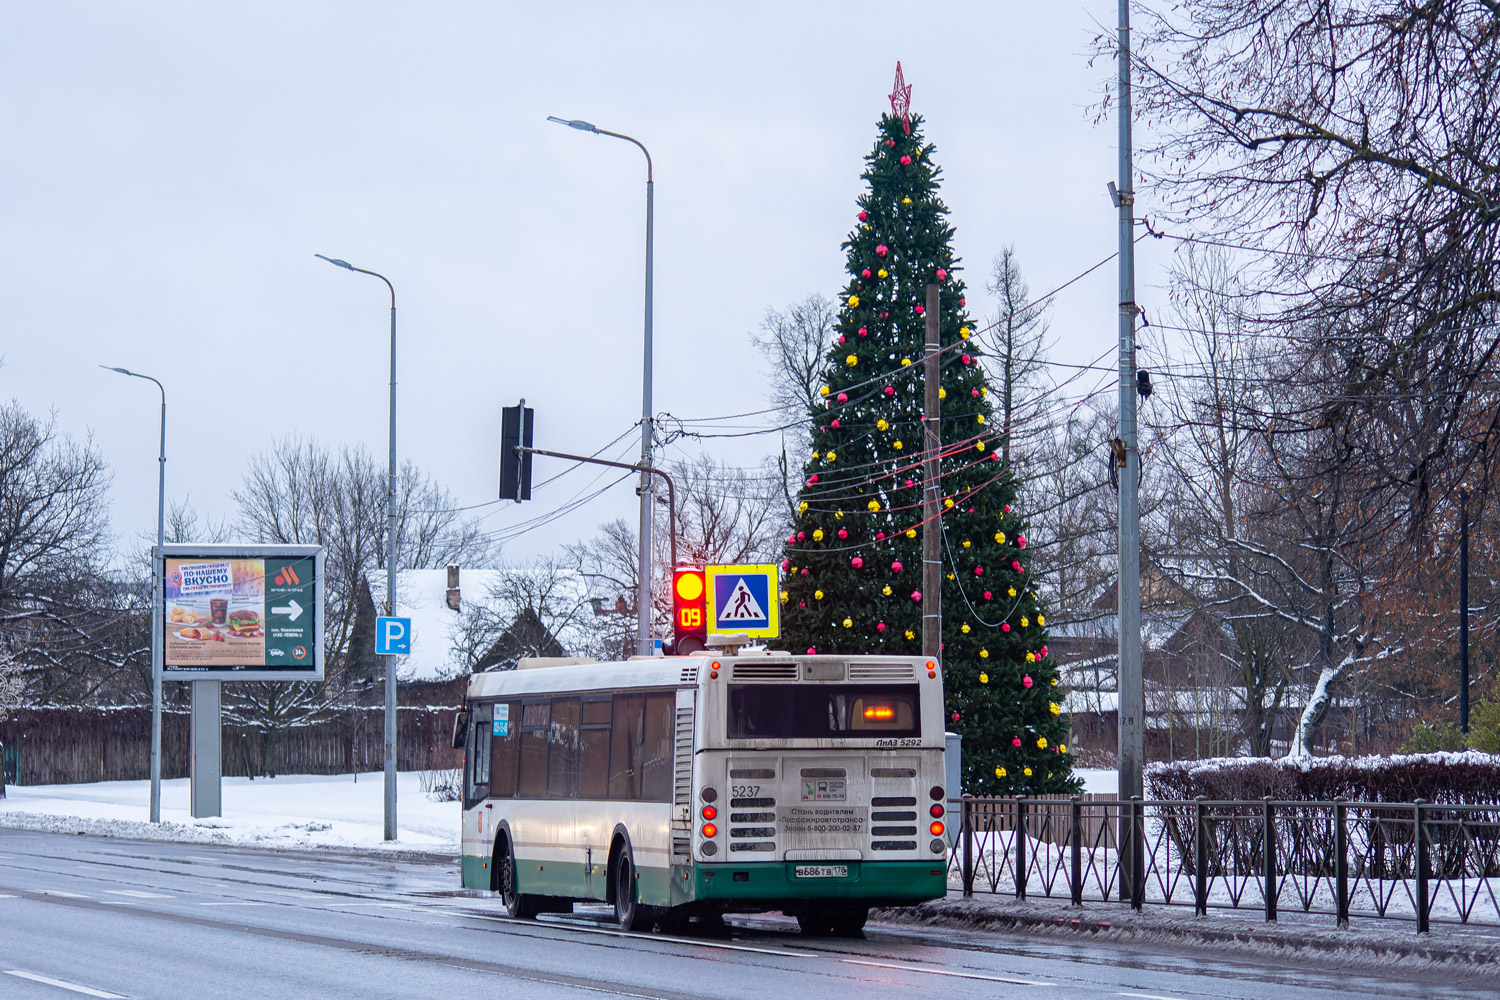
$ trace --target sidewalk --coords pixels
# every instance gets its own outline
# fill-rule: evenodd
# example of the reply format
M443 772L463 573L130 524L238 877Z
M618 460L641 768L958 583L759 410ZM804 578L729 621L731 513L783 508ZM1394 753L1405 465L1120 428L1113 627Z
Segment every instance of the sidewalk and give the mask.
M900 923L919 923L1054 936L1084 935L1126 945L1132 943L1173 946L1295 961L1313 959L1332 966L1367 969L1398 966L1409 971L1415 964L1470 973L1480 969L1493 973L1500 983L1500 926L1434 924L1430 933L1418 936L1413 921L1352 917L1350 927L1340 930L1330 915L1282 912L1276 922L1266 922L1259 910L1213 909L1199 918L1190 906L1148 905L1138 912L1125 903L1088 902L1075 908L1065 899L1031 898L1023 902L1012 897L981 894L965 899L955 890L947 897L912 908L880 911L879 919Z

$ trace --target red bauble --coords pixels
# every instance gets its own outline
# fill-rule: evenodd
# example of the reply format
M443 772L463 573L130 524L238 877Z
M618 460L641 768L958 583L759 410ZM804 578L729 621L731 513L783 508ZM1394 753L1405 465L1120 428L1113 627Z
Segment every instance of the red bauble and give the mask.
M856 556L851 560L851 564L854 569L861 569L863 565L863 560L861 556Z
M840 427L840 422L836 417L831 423L832 428L836 429Z
M888 626L883 622L879 622L876 626L877 632L884 632Z
M922 304L918 304L914 306L914 311L917 315L921 315L925 313L925 308Z
M1026 547L1026 538L1022 535L1017 537L1017 544L1019 548L1024 550Z
M861 210L858 214L859 220L863 222L867 220L868 216L867 211Z
M1034 683L1032 678L1028 675L1025 675L1022 682L1024 688L1030 689Z
M875 536L876 540L884 540L885 536L884 532L880 531Z
M816 647L809 647L807 651L807 655L816 655Z
M1044 658L1048 655L1047 652L1048 648L1045 644L1039 649L1038 654L1039 658Z
M844 344L846 340L845 336L841 334L838 338L837 343Z
M797 533L797 541L800 542L805 541L806 535L802 530Z
M887 386L883 388L883 392L887 397L894 396L895 392L894 388L891 386Z
M1001 627L1002 631L1007 633L1011 630L1008 622L1006 623L1002 623Z
M1023 568L1019 561L1013 560L1012 565L1015 572L1019 573L1023 573Z
M790 559L785 559L782 564L781 567L783 571L788 571L790 568Z
M872 272L867 267L861 271L861 276L866 279L870 279Z
M976 388L971 390L971 397L975 398L979 398L980 394L979 390ZM841 340L842 343L842 337Z
M1011 509L1010 505L1006 504L1005 506L1004 504L1004 510L1006 513L1010 513Z
M848 397L846 393L840 392L836 397L838 403L843 404L848 402Z
M985 573L983 567L976 566L974 569L974 574L977 576L981 576Z
M910 488L914 487L915 483L912 479L905 479L904 482L905 487Z
M842 540L847 538L847 530L840 528L837 534L837 537Z
M808 569L805 567L800 570L800 575L804 577L808 576Z
M894 140L888 139L886 144L888 148L894 148L896 144Z
M911 595L911 599L915 602L920 602L922 599L922 593L918 590L914 590Z
M969 365L972 361L972 357L968 354L964 354L961 356L961 360L964 365Z
M900 159L900 163L904 166L906 165L910 165L911 159L909 155L903 155Z
M903 568L903 564L898 560L892 562L890 567L893 573L899 573Z
M878 257L886 257L889 251L887 246L883 244L876 246L876 253Z
M866 327L861 327L858 332L858 335L863 338L868 336L868 331Z
M942 281L946 280L947 272L944 268L938 268L935 273L938 280Z
M987 590L983 592L983 596L984 600L988 601L992 599L992 593Z
M807 479L807 485L815 485L818 481L818 474L815 473Z
M959 301L959 306L963 308L966 304L965 298L961 297Z
M1018 747L1022 746L1022 740L1018 737L1014 737L1012 743L1013 741L1013 746Z

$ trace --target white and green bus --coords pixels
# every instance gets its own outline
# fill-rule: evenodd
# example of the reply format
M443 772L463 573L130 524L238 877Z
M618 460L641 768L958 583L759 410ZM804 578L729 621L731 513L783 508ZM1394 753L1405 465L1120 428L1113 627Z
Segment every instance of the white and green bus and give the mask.
M576 900L612 903L618 924L629 929L680 929L690 917L779 910L796 917L806 934L858 933L872 906L910 904L945 895L946 881L943 696L940 669L932 659L886 656L806 656L749 651L723 656L642 657L620 662L523 660L517 670L475 674L455 740L465 746L462 879L465 888L495 890L512 917L569 911Z

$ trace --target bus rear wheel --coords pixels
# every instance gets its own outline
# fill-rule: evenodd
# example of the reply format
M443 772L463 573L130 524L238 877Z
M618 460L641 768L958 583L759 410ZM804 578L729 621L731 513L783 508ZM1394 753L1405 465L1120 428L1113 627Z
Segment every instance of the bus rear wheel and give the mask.
M498 880L502 903L508 916L517 919L533 919L541 909L535 896L519 893L518 888L517 875L518 871L513 849L506 837L498 862Z
M648 908L640 904L637 897L636 872L629 843L625 842L621 847L614 866L614 902L616 923L623 929L631 931L650 931L655 921Z

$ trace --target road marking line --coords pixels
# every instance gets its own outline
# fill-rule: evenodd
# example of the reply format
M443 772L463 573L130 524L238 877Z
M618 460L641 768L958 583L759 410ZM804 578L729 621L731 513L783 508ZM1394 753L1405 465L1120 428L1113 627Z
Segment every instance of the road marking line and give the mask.
M4 970L5 974L98 998L108 998L108 1000L127 1000L123 995L96 989L41 975L20 970Z
M78 899L90 899L87 895L58 890L44 890L42 894L47 895Z
M984 974L905 965L894 963L842 958L841 962L847 964L916 973L981 980L1016 985L1047 987L1054 987L1058 984Z
M215 863L221 859L201 856L183 856L183 860L197 861ZM166 859L170 861L172 859Z
M0 893L0 899L16 898L14 895L8 894Z
M756 953L784 957L802 958L814 953L799 951L790 951L667 935L644 935L651 940L662 940L694 945L699 947ZM570 922L545 921L532 926L561 929L605 936L629 938L641 938L641 934L601 927L591 927ZM520 922L511 918L468 910L458 914L515 925Z
M1181 998L1153 994L1120 992L1117 996L1132 998L1137 998L1137 1000L1181 1000Z
M111 901L105 900L107 901L100 901L100 905L111 905L128 906L137 905L136 902L123 900Z
M271 904L260 901L216 901L214 902L204 902L199 904L203 906L262 906Z
M176 898L172 895L136 890L105 890L106 894L122 895L142 899L161 899Z

